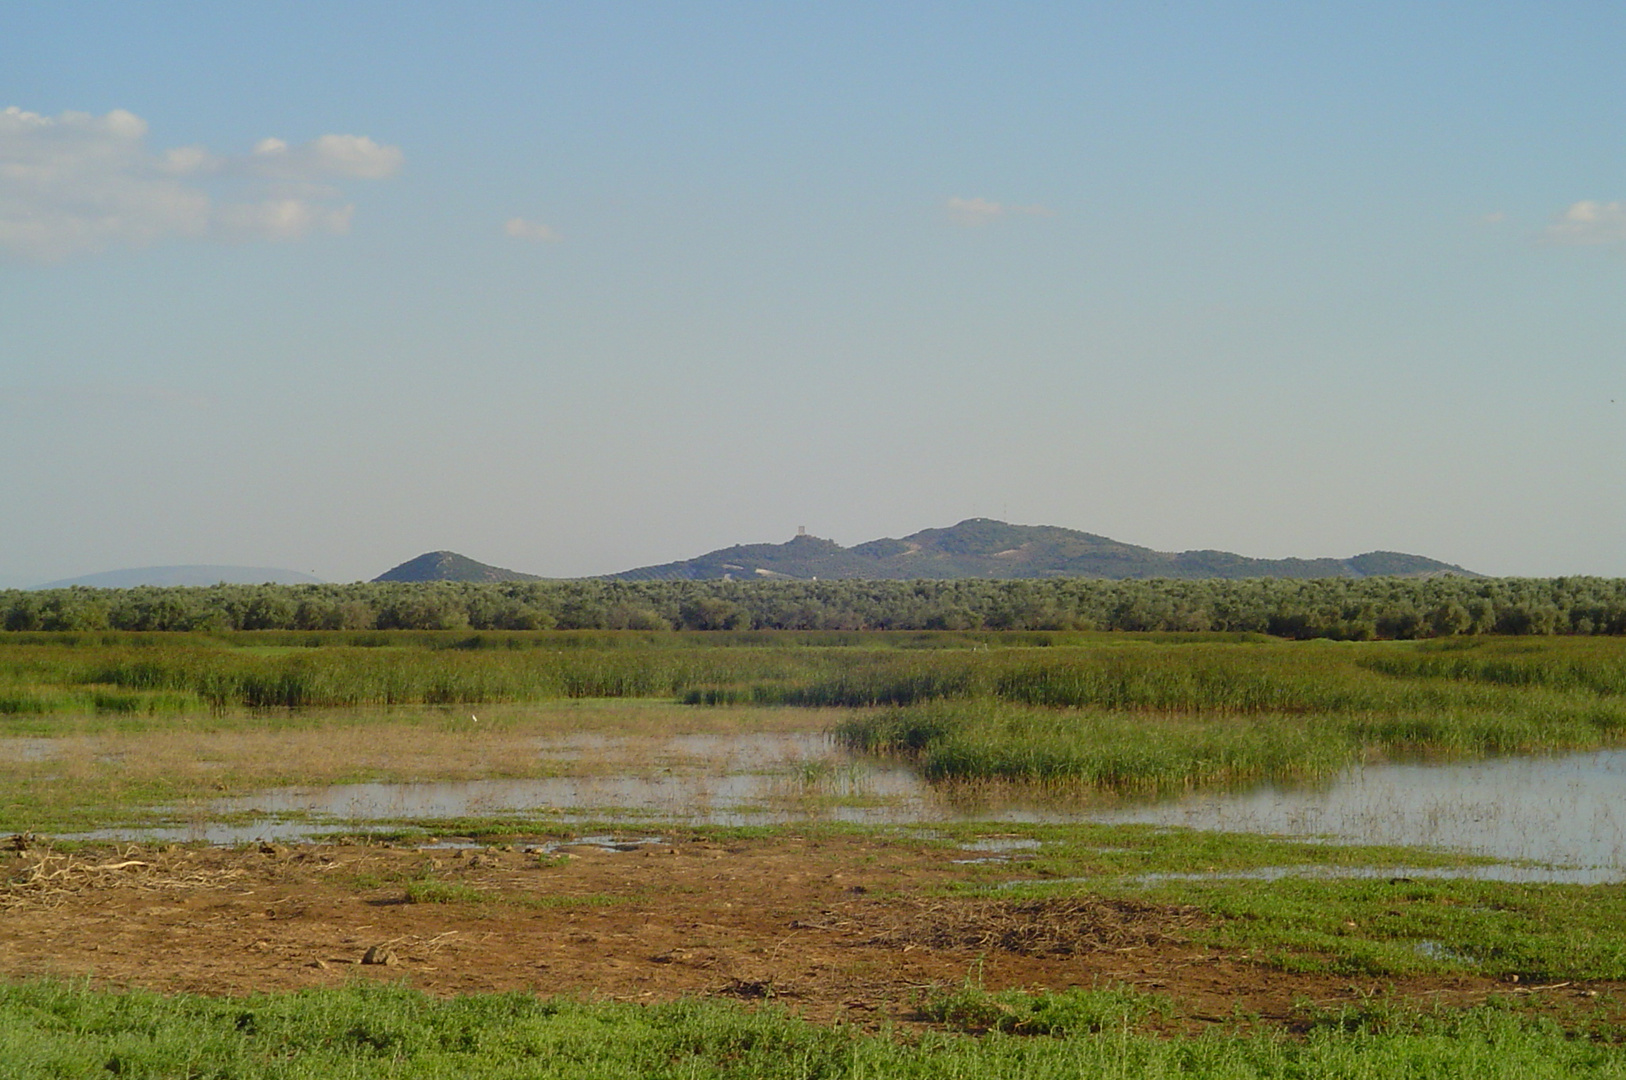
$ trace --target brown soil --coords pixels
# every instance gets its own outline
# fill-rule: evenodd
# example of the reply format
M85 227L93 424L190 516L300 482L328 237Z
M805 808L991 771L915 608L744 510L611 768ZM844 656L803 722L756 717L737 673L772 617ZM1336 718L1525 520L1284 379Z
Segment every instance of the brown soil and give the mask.
M1471 976L1376 980L1290 973L1193 943L1204 917L1190 909L1081 896L1037 902L944 898L937 888L963 875L953 852L859 836L783 837L648 845L624 851L580 844L553 858L510 848L462 851L314 845L237 850L113 848L57 854L34 849L0 854L0 976L87 976L107 984L229 994L335 985L356 978L400 980L439 995L516 989L646 1001L693 994L776 1000L816 1020L909 1020L922 991L975 979L990 990L1126 984L1169 996L1183 1027L1235 1022L1239 1015L1288 1024L1303 1000L1329 1006L1391 993L1425 1002L1467 1003L1510 988Z

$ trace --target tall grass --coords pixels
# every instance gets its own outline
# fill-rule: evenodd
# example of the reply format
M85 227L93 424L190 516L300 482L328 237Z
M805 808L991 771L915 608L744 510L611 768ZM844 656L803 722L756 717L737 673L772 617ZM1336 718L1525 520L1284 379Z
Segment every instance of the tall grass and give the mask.
M909 758L935 780L1010 781L1146 793L1269 779L1325 778L1376 754L1474 755L1596 748L1626 736L1626 650L1613 642L1586 641L1490 646L1490 654L1400 646L1274 645L1268 646L1198 645L994 654L963 670L969 685L932 697L889 696L884 679L869 700L902 707L872 710L843 722L837 735L854 748ZM904 691L920 684L918 675L889 684Z
M976 635L814 633L713 635L609 632L373 633L252 633L221 635L26 636L0 643L0 724L8 717L80 713L163 715L196 711L517 704L576 698L654 698L709 705L739 703L866 710L841 730L852 746L915 757L932 777L1079 784L1136 791L1277 777L1319 777L1374 753L1497 753L1601 746L1626 735L1626 644L1610 638L1353 644L1111 636L1020 634L991 648Z
M155 647L145 645L0 647L0 713L57 713L81 711L182 711L198 708L289 708L533 702L565 698L677 697L690 686L783 678L808 666L806 659L782 650L572 648L555 650L469 650L422 647L371 648L346 645L290 650L233 649L192 641Z
M1484 683L1503 686L1538 686L1560 690L1577 690L1606 695L1626 695L1626 651L1612 641L1580 640L1566 643L1560 648L1527 642L1489 642L1474 639L1457 642L1434 642L1407 653L1374 655L1363 664L1371 670L1402 679L1429 679Z
M837 729L838 738L863 751L909 757L931 780L1012 781L1064 788L1093 788L1128 794L1163 792L1273 778L1308 778L1328 775L1346 768L1357 758L1358 748L1327 723L1282 723L1259 717L1234 717L1205 722L1188 718L1152 718L1135 713L1044 710L988 701L943 703L873 712L844 721Z
M837 737L856 750L909 759L932 780L1004 781L1102 789L1122 793L1159 793L1264 780L1309 780L1327 778L1373 756L1422 754L1462 756L1600 748L1618 740L1626 729L1626 703L1537 691L1497 703L1497 707L1386 711L1209 713L1035 708L986 698L866 711L838 724Z

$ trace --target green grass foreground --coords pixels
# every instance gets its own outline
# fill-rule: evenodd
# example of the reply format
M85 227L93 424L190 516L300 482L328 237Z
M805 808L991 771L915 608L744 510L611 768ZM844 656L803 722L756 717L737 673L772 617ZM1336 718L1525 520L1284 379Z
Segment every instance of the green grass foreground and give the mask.
M1471 879L1472 868L1493 860L1446 851L1317 843L1313 841L1151 826L1005 826L1001 829L1041 841L1023 863L970 866L950 895L1014 901L1069 897L1083 893L1200 909L1208 921L1187 933L1205 946L1283 970L1381 978L1460 973L1487 977L1510 986L1626 980L1626 888L1614 883L1586 885ZM1302 871L1271 878L1258 872L1286 866Z
M1626 1051L1602 1032L1569 1033L1552 1021L1494 1005L1448 1013L1385 1008L1307 1015L1299 1033L1237 1029L1175 1039L1142 1029L1147 1004L1118 990L1074 991L1051 995L990 995L971 988L927 1001L925 1011L947 1025L987 1034L871 1032L810 1024L780 1009L688 1000L644 1006L502 994L436 1000L406 988L361 984L340 990L229 998L93 990L80 985L34 982L0 986L0 1078L150 1077L285 1078L701 1078L1071 1078L1441 1077L1520 1078L1626 1075Z

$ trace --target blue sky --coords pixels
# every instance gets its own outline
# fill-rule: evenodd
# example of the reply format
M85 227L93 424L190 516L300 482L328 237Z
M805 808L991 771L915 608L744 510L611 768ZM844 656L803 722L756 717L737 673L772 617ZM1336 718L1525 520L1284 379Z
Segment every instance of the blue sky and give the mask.
M1500 575L1626 574L1626 9L1610 4L286 4L17 4L5 6L0 61L0 584L21 585L120 567L188 563L276 566L357 580L434 548L548 576L601 573L809 531L849 544L978 516L1083 529L1167 550L1216 547L1264 557L1411 550Z

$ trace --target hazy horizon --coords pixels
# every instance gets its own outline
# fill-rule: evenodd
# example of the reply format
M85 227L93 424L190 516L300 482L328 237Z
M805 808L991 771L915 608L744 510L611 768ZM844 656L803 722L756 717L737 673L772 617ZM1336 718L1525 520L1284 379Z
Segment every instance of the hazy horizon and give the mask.
M1264 559L1407 551L1499 576L1626 575L1626 130L1625 9L1601 4L825 4L405 4L127 5L21 0L0 39L0 548L0 587L19 587L125 568L195 564L282 567L334 581L363 580L432 549L551 578L603 574L811 532L847 545L980 517L1077 529L1160 550L1221 549Z

